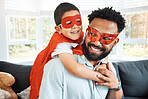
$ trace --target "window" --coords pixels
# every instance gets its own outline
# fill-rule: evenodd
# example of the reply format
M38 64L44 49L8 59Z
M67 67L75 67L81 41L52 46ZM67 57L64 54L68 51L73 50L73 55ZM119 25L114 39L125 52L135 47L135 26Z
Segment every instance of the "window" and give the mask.
M120 36L120 41L115 48L114 47L113 54L111 54L116 56L111 57L113 58L120 61L121 60L133 60L148 59L148 6L145 6L140 5L140 7L137 5L138 3L135 4L135 6L131 4L136 1L132 1L130 0L130 2L131 3L127 4L132 6L124 7L126 8L120 10L120 11L124 16L126 20L126 26L125 28L119 36ZM146 1L145 4L146 5ZM139 4L141 4L140 2Z
M5 44L0 44L2 46L1 54L3 54L0 58L3 59L4 56L6 60L13 59L18 59L24 57L28 58L29 57L33 57L32 60L33 61L38 53L44 48L46 47L52 35L55 31L54 27L55 23L53 17L53 12L57 5L58 4L63 1L54 1L52 2L48 0L39 1L37 0L24 0L26 1L18 0L2 0L0 4L3 4L3 6L0 6L0 9L2 13L2 18L0 19L2 23L7 25L1 29L1 37L4 37L0 40L5 42ZM111 55L114 55L117 59L122 58L126 55L126 60L132 57L148 58L148 4L147 0L114 0L109 2L107 1L100 1L96 0L90 1L83 0L80 2L70 0L71 3L75 4L79 8L81 13L83 17L82 18L83 32L85 33L88 23L87 15L90 14L93 9L97 9L98 7L103 8L106 6L113 6L113 8L120 11L125 17L127 21L126 22L126 27L120 35L120 41L115 48L113 48ZM7 22L4 21L6 16L7 18ZM6 54L4 54L2 52L9 52ZM5 33L6 31L6 34L2 34L3 32ZM2 40L3 38L7 40Z
M43 42L43 47L45 48L47 46L52 35L55 31L54 27L55 25L53 17L42 17L43 23L43 39L44 37Z
M12 59L17 58L21 58L31 56L35 56L36 54L36 18L34 17L18 17L8 16L8 21L9 35L8 42L9 54L9 58Z
M139 12L135 13L125 14L126 18L126 23L125 38L124 48L123 53L125 56L129 56L142 57L148 58L148 40L147 42L148 38L148 12L142 12L138 13Z

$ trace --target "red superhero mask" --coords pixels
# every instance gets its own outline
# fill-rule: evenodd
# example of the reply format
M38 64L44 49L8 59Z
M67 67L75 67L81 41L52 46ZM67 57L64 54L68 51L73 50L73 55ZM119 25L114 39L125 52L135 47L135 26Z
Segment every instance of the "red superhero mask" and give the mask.
M109 34L105 33L107 34L102 34L98 32L98 31L94 29L89 26L88 26L87 30L88 32L88 36L91 41L98 41L102 43L103 44L107 45L111 43L111 42L115 40L116 37L117 39L117 37L119 34L120 33L116 34Z
M81 17L78 13L77 15L71 16L66 17L62 19L61 23L64 28L72 28L75 23L78 27L79 26L82 24Z

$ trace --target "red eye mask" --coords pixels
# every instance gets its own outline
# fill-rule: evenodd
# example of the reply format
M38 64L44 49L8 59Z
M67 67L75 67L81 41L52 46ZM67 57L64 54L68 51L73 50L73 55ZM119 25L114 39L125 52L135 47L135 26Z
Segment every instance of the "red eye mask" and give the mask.
M64 28L72 28L75 23L78 27L79 26L82 24L81 17L78 13L77 15L71 16L66 17L62 19L61 23Z
M91 41L99 41L103 44L107 45L111 43L111 42L115 40L116 37L117 39L117 37L119 34L120 33L116 34L103 34L101 35L97 30L93 29L92 28L88 26L87 30L88 32L88 36Z

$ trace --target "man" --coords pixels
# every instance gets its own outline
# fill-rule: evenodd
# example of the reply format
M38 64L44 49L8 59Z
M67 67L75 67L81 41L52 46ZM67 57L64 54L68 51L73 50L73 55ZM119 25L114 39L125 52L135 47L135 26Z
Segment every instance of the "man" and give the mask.
M98 67L100 75L98 75L98 79L100 79L100 83L99 81L95 83L94 81L77 77L69 73L65 67L63 65L59 58L56 58L50 61L45 65L43 77L40 90L39 99L121 99L123 92L121 88L120 89L121 85L117 78L115 74L115 70L111 63L107 63L107 69L100 68ZM117 44L119 40L117 37L122 30L124 29L125 25L125 21L123 17L121 16L119 12L117 12L111 8L106 8L102 9L99 9L94 11L88 16L89 18L89 24L84 42L82 46L83 48L84 55L75 55L75 59L76 59L78 63L82 64L91 69L94 70L96 69L98 65L105 61L103 58L105 58L110 52L113 47Z

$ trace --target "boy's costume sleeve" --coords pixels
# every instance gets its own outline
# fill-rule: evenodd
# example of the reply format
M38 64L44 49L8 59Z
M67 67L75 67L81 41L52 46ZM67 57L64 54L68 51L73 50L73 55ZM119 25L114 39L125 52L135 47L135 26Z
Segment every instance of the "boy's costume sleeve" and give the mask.
M73 53L72 49L78 46L78 43L69 43L65 42L63 43L59 43L52 53L51 52L51 57L54 58L58 56L59 54L66 53L73 54Z
M80 43L82 41L84 34L82 31L80 38L79 39L74 41L75 40L71 40L65 37L57 32L55 32L52 37L49 43L46 48L39 53L33 65L30 76L30 86L31 84L30 98L28 99L36 99L39 95L39 91L41 83L43 72L44 66L48 61L52 59L51 56L51 54L59 43L67 42L70 43ZM83 55L82 47L80 46L76 47L74 50L73 48L73 52L74 54Z

